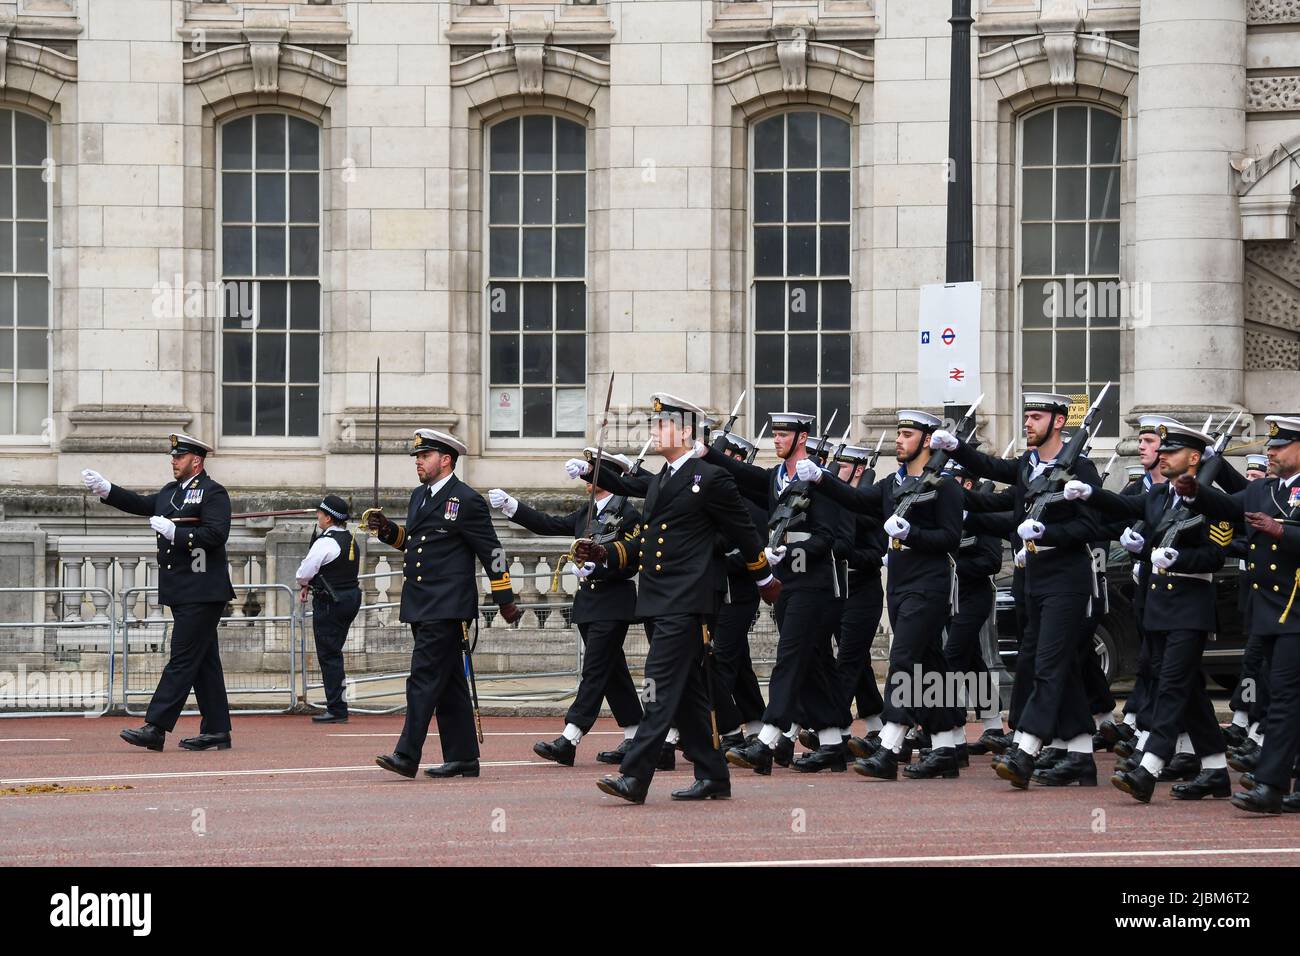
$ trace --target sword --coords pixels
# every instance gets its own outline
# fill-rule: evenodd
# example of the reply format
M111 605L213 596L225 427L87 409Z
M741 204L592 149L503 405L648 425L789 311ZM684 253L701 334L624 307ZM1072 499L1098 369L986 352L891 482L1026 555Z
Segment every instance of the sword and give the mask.
M615 374L611 371L601 425L598 431L595 460L593 464L592 483L584 529L590 529L595 510L595 500L598 489L597 483L603 458L603 447L608 420L609 409L612 396L612 388Z
M368 534L377 534L368 527L368 517L370 513L380 510L379 489L380 443L380 427L379 423L380 405L380 360L377 356L376 362L375 381L375 419L374 452L373 507L362 513L360 521L362 529Z
M237 513L230 516L232 520L239 519L290 516L299 516L315 514L318 509L292 509L290 510L270 511L243 513ZM201 518L196 516L170 519L177 524L195 522L200 522Z
M712 743L715 750L721 750L720 736L718 728L714 693L713 670L712 661L714 650L707 623L701 621L704 646L704 663L710 720L712 733Z
M462 646L464 669L470 691L478 743L482 744L484 740L475 674L472 662L472 651L470 645L466 621L461 621L462 629Z

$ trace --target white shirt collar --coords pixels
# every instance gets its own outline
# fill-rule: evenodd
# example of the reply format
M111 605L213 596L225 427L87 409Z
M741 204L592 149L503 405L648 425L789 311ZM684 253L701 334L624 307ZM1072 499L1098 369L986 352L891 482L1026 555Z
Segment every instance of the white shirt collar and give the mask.
M429 497L431 498L436 495L441 488L454 476L454 472L449 472L446 476L433 484L429 485Z
M597 515L601 514L609 502L613 499L614 495L610 494L595 501L595 511Z
M675 460L667 463L670 475L675 475L685 463L693 457L693 449L687 449Z
M182 482L180 485L180 490L187 490L202 474L202 470L201 470Z
M1286 479L1279 478L1279 486L1282 487L1290 488L1300 476L1300 471L1298 473Z

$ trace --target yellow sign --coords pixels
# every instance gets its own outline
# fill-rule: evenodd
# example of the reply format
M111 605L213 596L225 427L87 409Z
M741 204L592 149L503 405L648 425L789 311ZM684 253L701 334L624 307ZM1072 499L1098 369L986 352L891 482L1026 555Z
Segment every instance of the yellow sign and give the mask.
M1066 428L1078 428L1082 423L1090 406L1090 400L1088 394L1071 394L1071 403L1068 410Z

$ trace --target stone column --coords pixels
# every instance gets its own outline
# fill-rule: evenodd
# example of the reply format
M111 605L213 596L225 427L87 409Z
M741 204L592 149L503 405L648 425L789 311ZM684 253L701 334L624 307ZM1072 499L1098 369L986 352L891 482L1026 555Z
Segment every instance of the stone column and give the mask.
M1243 401L1243 250L1238 205L1229 162L1245 148L1245 0L1142 0L1136 135L1136 278L1144 309L1135 317L1135 378L1129 418L1152 409L1195 418L1191 412L1239 406Z

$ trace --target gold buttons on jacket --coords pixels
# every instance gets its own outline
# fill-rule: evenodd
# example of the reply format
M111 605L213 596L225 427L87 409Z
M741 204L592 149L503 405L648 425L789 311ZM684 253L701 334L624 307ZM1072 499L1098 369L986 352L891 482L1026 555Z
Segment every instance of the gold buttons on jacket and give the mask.
M1274 543L1270 545L1270 549L1275 552L1278 548L1278 547L1276 543Z
M1151 590L1156 590L1156 584L1152 583L1150 586Z
M1270 571L1276 571L1277 569L1277 565L1275 564L1270 564Z
M661 559L662 555L662 551L656 551L656 557Z
M416 577L417 582L421 582L422 581L422 577L421 576L417 576L417 579Z
M1249 571L1250 570L1254 570L1255 568L1255 564L1254 562L1250 562L1248 566Z
M420 539L421 543L422 542L426 540L426 536L422 535Z
M1274 584L1273 589L1274 593L1279 591L1279 586Z
M1249 546L1250 550L1254 550L1256 548L1256 544L1252 542Z
M1174 585L1172 582L1167 584L1167 588L1168 590L1172 590L1174 589Z
M657 564L656 564L655 568L656 572L661 570L661 566Z
M1252 589L1257 590L1259 589L1259 584L1257 583L1253 583L1252 585Z
M666 530L668 526L666 523L661 523L661 530Z
M422 553L422 548L417 548L417 552L416 553L418 554Z

